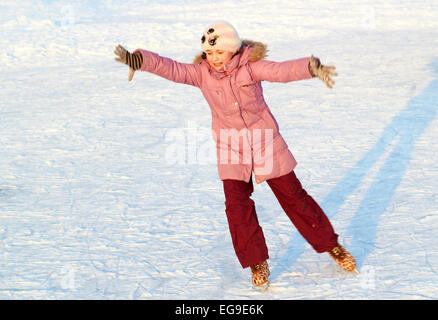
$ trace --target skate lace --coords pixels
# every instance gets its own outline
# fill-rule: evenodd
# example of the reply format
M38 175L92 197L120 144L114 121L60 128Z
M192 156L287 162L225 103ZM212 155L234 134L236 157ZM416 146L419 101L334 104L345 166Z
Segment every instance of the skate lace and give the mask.
M263 270L265 267L266 263L265 261L257 264L252 265L251 268L251 269L253 272Z
M339 245L329 251L329 254L338 259L343 259L345 255L345 253L344 248Z

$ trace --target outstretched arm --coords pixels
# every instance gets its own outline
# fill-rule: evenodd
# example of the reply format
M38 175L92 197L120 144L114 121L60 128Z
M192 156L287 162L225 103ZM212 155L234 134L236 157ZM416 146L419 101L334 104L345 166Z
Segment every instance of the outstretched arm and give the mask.
M178 83L181 83L200 87L201 79L201 73L200 66L195 64L181 63L169 58L163 57L151 51L140 49L135 50L132 54L127 51L120 44L116 49L115 54L120 57L115 60L127 64L130 68L130 73L129 80L131 80L133 75L136 70L146 71L157 75Z
M334 80L330 77L337 76L334 66L325 66L321 64L320 60L312 56L309 58L303 58L281 62L277 62L262 60L257 61L250 64L254 80L258 81L262 81L264 80L274 82L288 82L313 78L314 77L320 78L329 88L333 88Z
M252 74L255 81L285 82L295 81L312 78L311 74L308 67L310 59L308 58L302 58L300 59L290 60L282 62L277 62L265 60L259 60L255 62L250 63Z

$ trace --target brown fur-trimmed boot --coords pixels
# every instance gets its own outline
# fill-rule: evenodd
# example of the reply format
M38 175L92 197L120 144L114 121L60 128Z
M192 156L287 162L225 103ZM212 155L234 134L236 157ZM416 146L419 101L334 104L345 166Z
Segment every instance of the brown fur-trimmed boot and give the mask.
M358 274L359 273L356 269L356 262L354 257L344 248L339 244L337 244L334 248L327 252L329 253L329 254L341 268L347 271L354 272Z
M268 276L269 278L270 273L267 261L263 261L263 262L256 264L253 265L249 268L251 268L252 278L252 282L255 287L260 287L263 291L264 289L265 291L268 286L269 282Z

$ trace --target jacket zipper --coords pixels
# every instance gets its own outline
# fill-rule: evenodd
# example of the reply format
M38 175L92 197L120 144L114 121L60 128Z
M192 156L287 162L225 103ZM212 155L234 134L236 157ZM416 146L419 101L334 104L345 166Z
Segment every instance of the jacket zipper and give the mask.
M227 76L229 79L229 83L231 90L232 91L235 102L235 105L237 102L237 105L239 108L240 115L244 123L246 128L249 130L248 126L242 114L242 110L237 98L233 89L231 80L232 76L231 74L227 74Z
M237 98L233 89L231 80L232 76L231 74L227 74L227 76L229 79L229 83L231 90L232 93L239 108L240 114L241 117L247 130L247 139L251 148L251 157L252 167L254 167L253 161L254 157L253 145L252 145L250 137L248 137L249 132L249 128L242 114L242 110L240 104L237 99Z

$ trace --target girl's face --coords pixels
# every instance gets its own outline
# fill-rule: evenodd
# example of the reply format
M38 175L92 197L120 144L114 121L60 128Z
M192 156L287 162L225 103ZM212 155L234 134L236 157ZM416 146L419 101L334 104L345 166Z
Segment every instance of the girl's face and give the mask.
M218 71L223 67L230 61L233 56L233 53L229 51L219 50L207 50L206 53L207 60L212 67L216 70Z

